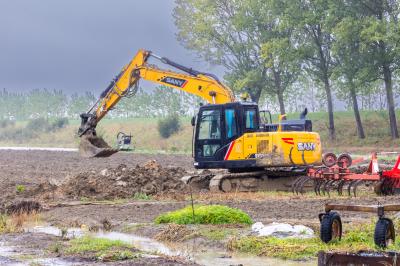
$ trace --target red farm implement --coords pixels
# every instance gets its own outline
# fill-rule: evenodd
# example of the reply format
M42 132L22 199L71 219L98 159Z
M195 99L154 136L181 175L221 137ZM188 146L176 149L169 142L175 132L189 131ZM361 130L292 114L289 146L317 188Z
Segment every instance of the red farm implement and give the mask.
M330 195L331 190L336 190L339 195L343 195L343 191L347 191L349 196L353 195L356 196L357 188L362 185L370 186L374 186L374 191L379 195L391 195L395 193L396 189L400 189L400 157L399 155L394 166L391 170L380 170L377 157L378 153L373 153L367 169L363 171L351 166L365 160L361 158L353 161L349 154L343 154L338 157L331 153L324 155L323 166L309 168L306 176L299 177L292 185L292 191L297 194L302 194L305 192L305 188L312 186L316 195Z

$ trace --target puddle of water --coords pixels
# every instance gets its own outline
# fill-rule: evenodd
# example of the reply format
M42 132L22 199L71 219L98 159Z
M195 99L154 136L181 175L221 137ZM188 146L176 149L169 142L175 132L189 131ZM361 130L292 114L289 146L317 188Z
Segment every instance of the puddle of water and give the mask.
M194 260L199 264L207 266L217 266L236 265L257 266L261 265L278 266L283 266L281 265L290 266L296 266L298 265L303 266L307 266L316 265L316 261L309 261L305 262L299 261L291 261L274 258L264 257L251 256L243 254L234 254L230 255L225 253L221 253L211 251L207 252L194 254Z
M0 265L1 265L20 266L25 264L23 264L9 257L18 255L18 252L17 252L15 247L10 246L6 246L4 243L0 242Z
M56 227L50 226L33 226L35 227L31 227L25 228L25 230L23 231L30 233L42 233L61 237L63 232L62 231L62 230ZM69 238L73 238L80 237L84 236L85 234L83 230L79 228L68 228L65 237Z
M24 261L21 261L17 259L13 259L21 255L25 254L19 250L18 251L18 247L14 246L7 246L5 242L0 242L0 265L17 266L28 266L33 264L31 263L38 263L39 265L48 266L70 266L75 264L59 258L44 258L32 259Z
M120 240L131 244L140 250L150 253L160 253L164 255L171 256L177 256L181 255L173 251L163 244L152 239L144 237L136 236L137 235L115 232L99 232L94 234L95 237L104 238L112 240Z
M245 254L239 254L235 253L229 254L225 252L209 251L201 251L195 241L191 244L185 244L175 243L166 245L152 239L131 234L116 232L104 232L100 231L95 233L88 233L95 237L113 240L119 240L133 245L140 250L150 253L160 254L170 256L180 256L206 266L221 266L242 264L248 266L269 265L273 266L274 265L278 266L285 265L291 266L300 265L306 266L311 265L315 265L317 261L308 261L304 262L298 261L290 261L273 258L263 257L258 257ZM28 228L27 232L51 234L52 235L61 236L61 230L55 227L49 226L35 226L37 227ZM69 228L67 231L67 237L82 237L86 233L79 228ZM53 264L56 265L69 265L62 261L63 264Z
M72 266L77 264L75 263L69 262L65 260L57 258L38 258L40 259L35 259L31 261L30 261L28 265L31 265L32 263L36 263L40 265L47 266Z
M10 246L6 246L4 243L0 242L0 255L3 256L10 256L18 254L16 252L16 251L15 247Z

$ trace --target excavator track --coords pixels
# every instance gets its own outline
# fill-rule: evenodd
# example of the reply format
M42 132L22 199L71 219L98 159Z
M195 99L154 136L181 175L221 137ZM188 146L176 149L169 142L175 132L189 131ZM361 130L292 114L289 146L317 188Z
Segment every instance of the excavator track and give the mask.
M247 172L233 173L223 170L212 171L208 170L188 176L183 177L182 180L187 184L191 186L194 191L208 190L215 193L244 192L271 191L290 191L293 183L302 173L302 171L269 170Z

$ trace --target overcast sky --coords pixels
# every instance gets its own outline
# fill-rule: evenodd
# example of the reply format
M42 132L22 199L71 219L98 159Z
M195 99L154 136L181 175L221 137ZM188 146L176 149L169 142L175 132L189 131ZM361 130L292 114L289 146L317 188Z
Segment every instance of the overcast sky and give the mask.
M172 16L174 5L174 0L22 0L0 0L0 88L20 91L38 88L61 89L67 92L83 91L90 90L97 93L103 90L109 82L134 55L139 48L144 48L181 63L202 70L208 70L209 65L200 60L190 51L184 49L176 39L176 29ZM214 70L221 76L221 71Z

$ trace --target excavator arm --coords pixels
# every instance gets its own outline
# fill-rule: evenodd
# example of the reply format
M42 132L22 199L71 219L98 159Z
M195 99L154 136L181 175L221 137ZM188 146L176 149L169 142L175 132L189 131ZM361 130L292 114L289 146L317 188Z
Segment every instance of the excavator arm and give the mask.
M231 90L220 82L217 77L212 74L201 72L188 68L163 57L158 56L149 51L143 50L139 50L129 64L125 66L119 74L103 92L97 102L91 107L87 113L81 114L81 125L77 134L82 138L80 146L81 155L88 157L106 157L116 152L116 150L112 149L100 138L96 137L96 127L98 122L125 96L129 94L133 88L137 87L139 80L142 79L163 85L199 96L209 103L216 104L220 104L234 102L234 96ZM155 66L148 63L150 56L181 71L183 73L167 70L163 70Z

